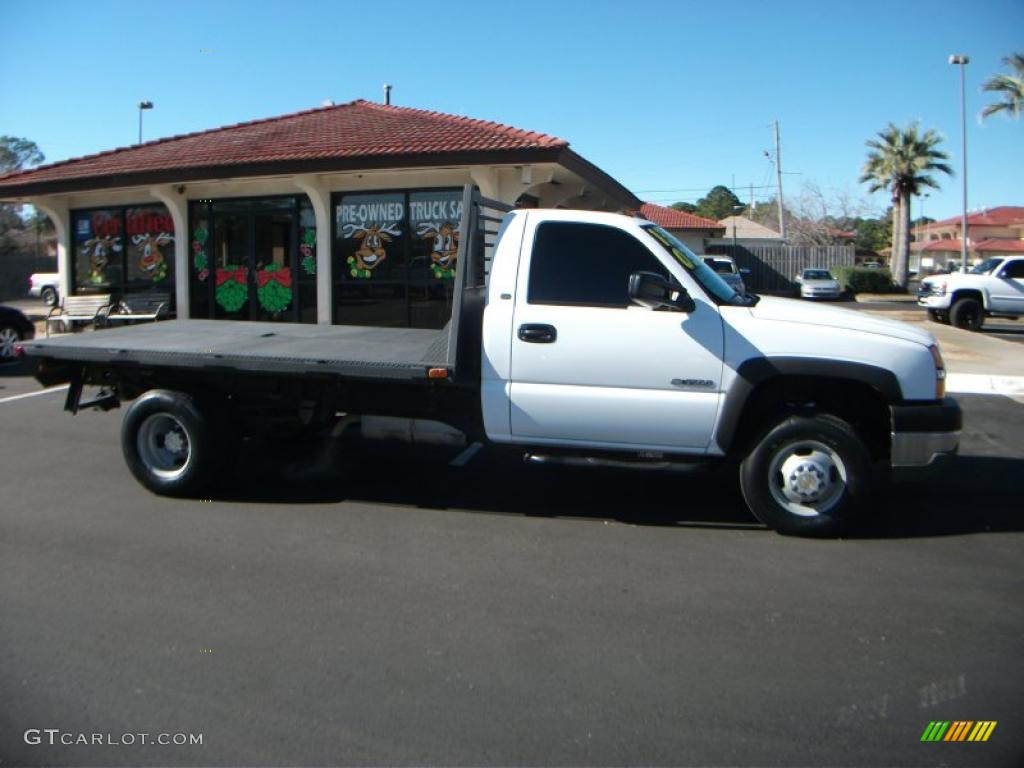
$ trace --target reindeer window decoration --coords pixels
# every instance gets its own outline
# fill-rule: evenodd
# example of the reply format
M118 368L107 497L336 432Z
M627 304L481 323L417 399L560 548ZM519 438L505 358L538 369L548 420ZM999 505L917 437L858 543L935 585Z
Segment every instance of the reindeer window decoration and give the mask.
M358 240L359 248L346 259L351 277L359 279L368 279L372 277L373 273L387 258L387 254L385 244L392 242L393 238L401 236L401 231L396 223L378 224L374 223L365 226L354 224L345 224L342 230L342 237Z
M88 257L89 269L88 281L94 284L103 284L107 282L106 270L109 265L111 253L120 253L122 249L120 236L97 236L87 240L83 244L83 253Z
M168 273L167 263L161 251L161 247L173 241L173 236L167 233L161 233L155 236L145 233L132 236L132 242L135 247L140 250L138 265L141 272L155 283L166 278Z
M438 223L424 222L417 225L417 236L432 243L430 268L435 278L442 279L451 279L455 273L460 232L455 225L449 222Z

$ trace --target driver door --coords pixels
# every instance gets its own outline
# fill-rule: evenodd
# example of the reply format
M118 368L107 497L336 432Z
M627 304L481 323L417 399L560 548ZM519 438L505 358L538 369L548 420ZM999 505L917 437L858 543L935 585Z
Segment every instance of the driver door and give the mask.
M520 265L513 325L510 380L511 432L516 441L563 445L584 444L609 448L702 451L708 447L718 407L722 372L723 330L718 308L703 296L694 296L697 308L691 313L647 309L632 304L628 297L628 276L639 269L668 277L671 269L630 231L607 225L546 219L538 224L528 221L523 244L534 243Z

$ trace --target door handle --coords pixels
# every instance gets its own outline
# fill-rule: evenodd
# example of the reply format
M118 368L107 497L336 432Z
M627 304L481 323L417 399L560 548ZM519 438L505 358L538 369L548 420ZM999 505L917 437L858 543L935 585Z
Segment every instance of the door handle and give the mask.
M545 324L524 324L519 327L517 335L520 340L531 343L552 343L556 341L557 335L556 327Z

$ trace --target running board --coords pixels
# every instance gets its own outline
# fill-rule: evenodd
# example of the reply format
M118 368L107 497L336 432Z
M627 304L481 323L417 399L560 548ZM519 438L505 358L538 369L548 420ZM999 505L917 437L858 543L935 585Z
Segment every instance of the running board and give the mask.
M670 461L663 458L611 458L583 455L556 455L532 453L528 452L523 455L524 463L535 466L564 466L580 468L594 468L640 470L664 470L684 472L690 472L706 466L707 462L703 456L691 461L684 460Z

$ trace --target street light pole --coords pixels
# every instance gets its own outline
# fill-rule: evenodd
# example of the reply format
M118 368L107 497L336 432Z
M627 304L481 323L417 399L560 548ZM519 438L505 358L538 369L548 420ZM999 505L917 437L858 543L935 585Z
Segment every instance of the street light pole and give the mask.
M966 66L969 62L969 56L961 54L955 54L948 57L949 65L960 65L960 96L962 145L961 149L962 155L962 221L961 244L961 271L966 274L967 270L968 217L967 208L968 191L967 170L966 106L965 95L965 72Z
M138 134L138 144L142 144L142 134L143 112L145 110L153 109L153 103L150 101L140 101L137 106L139 111Z

